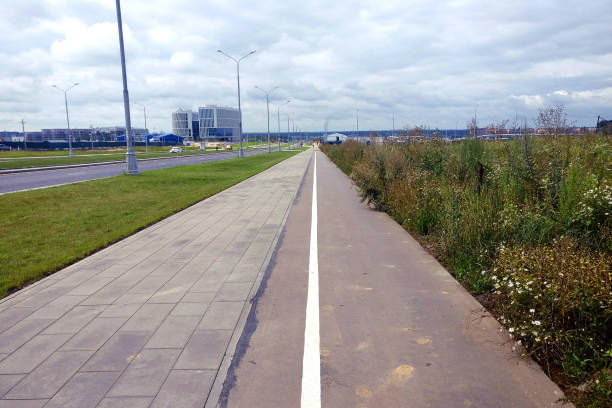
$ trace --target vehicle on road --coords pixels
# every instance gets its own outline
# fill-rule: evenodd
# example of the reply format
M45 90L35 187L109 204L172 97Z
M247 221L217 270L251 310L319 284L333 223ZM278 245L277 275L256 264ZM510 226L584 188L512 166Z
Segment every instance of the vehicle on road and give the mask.
M169 152L172 153L178 153L182 152L182 149L180 148L181 147L175 146L171 148Z
M2 144L0 144L0 151L6 151L10 150L10 147L6 145Z

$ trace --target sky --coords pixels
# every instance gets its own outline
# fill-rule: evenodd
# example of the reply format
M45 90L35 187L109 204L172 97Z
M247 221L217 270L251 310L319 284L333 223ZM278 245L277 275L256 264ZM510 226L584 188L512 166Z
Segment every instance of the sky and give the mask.
M594 126L598 115L612 120L612 0L510 0L506 1L322 0L246 1L224 0L123 0L122 9L132 127L144 127L143 108L134 103L147 103L148 128L152 131L171 131L171 112L177 108L192 109L208 104L237 107L236 63L216 52L217 48L237 57L257 50L240 64L244 132L267 129L266 95L257 89L279 87L271 94L270 129L277 130L277 103L292 101L281 109L281 129L285 129L288 113L299 130L320 131L328 119L330 130L354 130L359 109L359 130L392 129L395 116L395 129L424 125L433 128L463 128L475 114L481 126L505 119L533 122L540 108L563 103L570 121L580 126ZM121 126L125 124L115 0L2 0L0 8L0 130L21 130L20 119L25 119L26 131L66 126L63 94L51 85L66 88L76 82L80 83L68 93L71 127Z

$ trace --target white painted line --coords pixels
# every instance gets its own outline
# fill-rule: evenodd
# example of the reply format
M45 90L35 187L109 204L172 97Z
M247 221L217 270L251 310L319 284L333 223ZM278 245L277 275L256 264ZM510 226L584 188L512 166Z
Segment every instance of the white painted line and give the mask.
M303 366L301 398L301 408L321 408L320 350L319 304L318 248L317 241L318 234L317 231L317 183L316 150L314 153L314 168L312 202L311 231L310 246L308 288L304 343Z

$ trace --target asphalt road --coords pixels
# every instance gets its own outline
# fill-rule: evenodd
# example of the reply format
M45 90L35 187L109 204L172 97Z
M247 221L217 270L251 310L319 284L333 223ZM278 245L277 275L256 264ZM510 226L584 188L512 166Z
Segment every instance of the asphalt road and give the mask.
M0 175L0 194L64 184L95 179L110 177L122 174L125 167L125 163L108 164L85 167L80 167L28 172L12 174L4 174ZM138 161L138 168L140 172L184 165L193 164L229 159L237 156L235 152L233 153L212 153L186 157L177 157L165 159ZM263 154L266 150L246 151L246 155Z

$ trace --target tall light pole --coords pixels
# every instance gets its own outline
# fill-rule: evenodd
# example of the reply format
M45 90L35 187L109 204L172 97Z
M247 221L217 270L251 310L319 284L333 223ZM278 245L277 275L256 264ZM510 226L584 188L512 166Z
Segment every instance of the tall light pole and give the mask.
M244 157L242 131L243 127L242 122L241 103L240 88L240 81L239 72L240 62L244 59L256 52L256 50L252 50L247 54L237 59L231 56L219 49L217 51L232 60L236 63L237 75L237 84L238 98L239 120L239 130L240 134L239 136L240 144L239 153L239 157Z
M147 126L147 119L146 108L147 104L135 103L138 105L142 107L143 108L144 120L144 125L145 131L149 132L148 131ZM145 135L145 139L146 153L148 153L148 135ZM152 103L151 101L148 105L154 104L155 102L154 100Z
M278 130L278 144L279 152L281 149L281 141L280 122L280 109L281 107L286 105L292 101L288 100L282 104L277 105L277 110ZM289 140L289 135L287 137Z
M59 90L64 93L65 99L65 106L67 125L68 136L69 150L69 157L71 158L73 157L72 142L72 134L71 136L69 117L67 99L67 93L73 88L79 84L78 82L66 89L63 89L55 85L51 86Z
M116 5L118 28L120 48L120 52L122 71L123 87L124 107L126 127L126 164L125 173L129 175L139 175L136 158L133 147L129 100L125 59L121 13L120 4L120 0L116 0Z
M261 91L266 95L267 115L267 131L268 149L268 153L272 152L271 151L270 142L270 124L269 105L269 101L271 93L279 87L275 86L269 90L265 90L256 85L254 87Z
M25 129L25 119L23 119L19 122L22 124L22 130L24 141L24 150L28 149L27 148L27 145Z
M290 115L294 113L292 112L282 112L287 115L287 138L289 141L290 135Z

